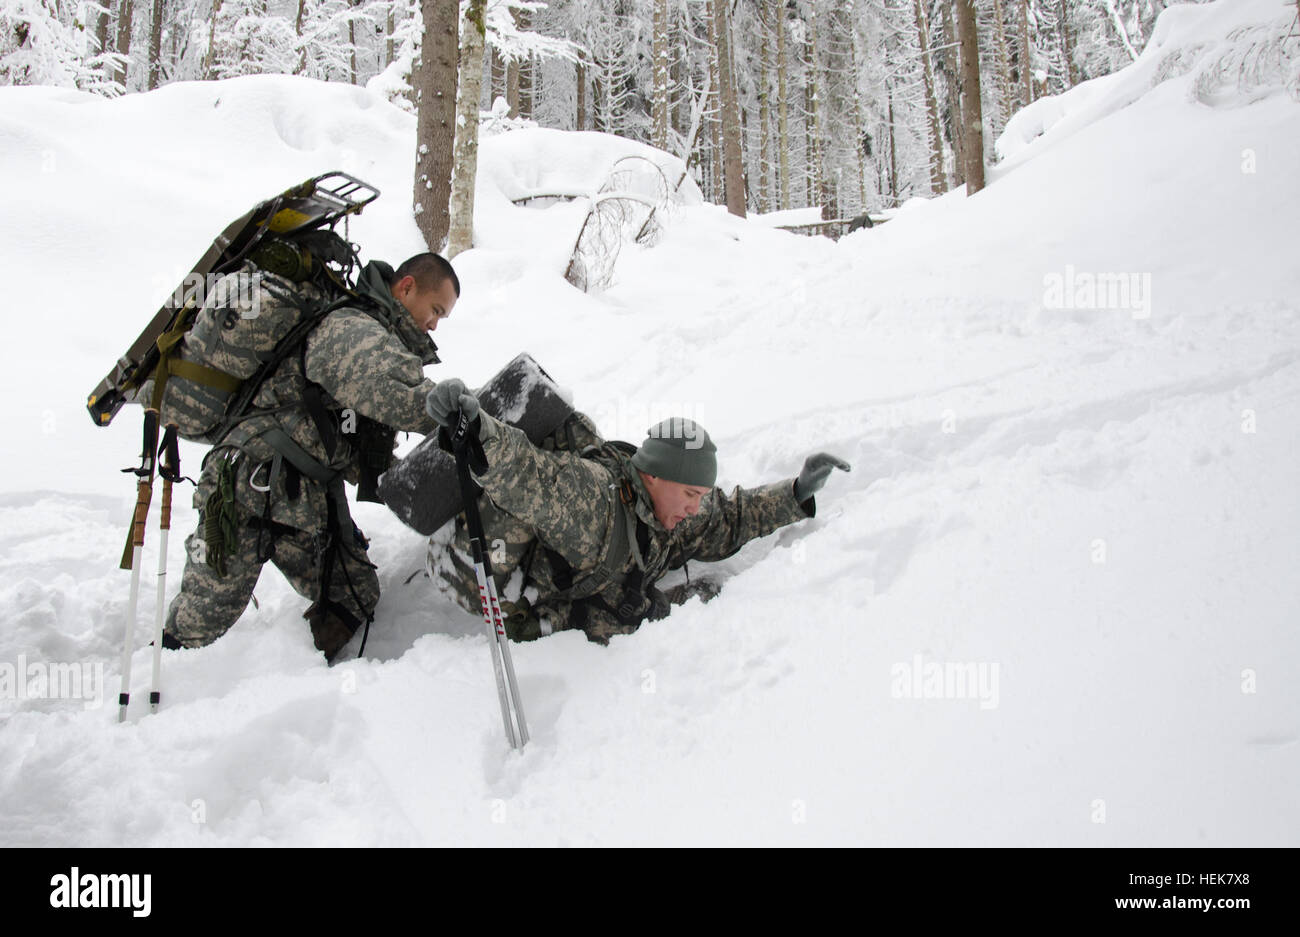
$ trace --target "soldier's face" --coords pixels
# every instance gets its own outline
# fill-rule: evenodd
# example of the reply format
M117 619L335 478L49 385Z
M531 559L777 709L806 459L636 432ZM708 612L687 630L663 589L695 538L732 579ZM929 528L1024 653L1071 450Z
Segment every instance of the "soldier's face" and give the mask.
M698 486L691 486L651 476L642 475L644 483L653 503L656 518L666 530L671 531L682 521L699 513L702 498L708 493L709 489Z
M394 297L411 315L417 326L423 331L430 332L435 331L439 321L449 316L457 300L453 283L449 278L442 281L436 288L420 291L414 277L407 276L393 285L392 290Z

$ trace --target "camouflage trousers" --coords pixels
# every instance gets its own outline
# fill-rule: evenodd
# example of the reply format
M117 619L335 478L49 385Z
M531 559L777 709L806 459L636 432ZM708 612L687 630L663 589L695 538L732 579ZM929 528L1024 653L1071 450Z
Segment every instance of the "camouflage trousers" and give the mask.
M487 498L481 498L479 504L494 567L494 575L507 635L513 642L530 641L561 630L581 630L590 641L606 646L613 636L635 633L644 621L664 618L674 605L679 606L695 596L708 603L722 587L711 579L695 579L660 592L652 586L647 589L648 605L643 615L621 619L615 611L622 597L617 590L570 602L552 594L537 594L536 583L523 577L529 549L536 547L532 528L502 511ZM478 617L483 612L463 514L429 539L428 566L436 586L464 609Z
M202 516L196 531L186 539L187 558L180 591L170 607L164 631L183 647L204 647L228 632L250 603L264 563L270 560L297 592L313 602L303 616L309 622L315 645L331 662L359 628L372 619L380 592L375 567L368 561L366 541L358 529L351 538L330 530L323 516L319 530L309 532L279 525L269 531L259 526L260 519L236 504L239 535L236 549L226 554L224 577L207 563ZM328 582L328 595L322 596L322 584Z

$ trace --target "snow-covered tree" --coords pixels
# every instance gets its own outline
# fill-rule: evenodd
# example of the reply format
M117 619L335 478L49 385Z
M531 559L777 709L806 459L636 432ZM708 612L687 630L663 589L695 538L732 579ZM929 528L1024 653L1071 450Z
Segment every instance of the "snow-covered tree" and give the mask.
M17 85L48 85L117 94L120 88L108 74L117 60L112 54L102 55L95 49L88 49L84 23L62 12L55 0L5 0L0 6L0 84Z

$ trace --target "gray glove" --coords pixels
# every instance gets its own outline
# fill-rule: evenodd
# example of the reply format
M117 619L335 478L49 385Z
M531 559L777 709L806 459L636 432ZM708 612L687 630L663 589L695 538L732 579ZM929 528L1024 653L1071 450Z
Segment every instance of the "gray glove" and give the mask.
M838 468L846 472L851 471L851 466L845 461L827 453L817 453L808 457L794 485L794 495L797 501L802 503L811 497L823 487L832 470Z
M438 383L429 393L426 400L426 411L441 426L450 430L455 430L458 411L463 411L466 417L472 423L480 414L480 404L476 397L469 391L461 380L453 378Z

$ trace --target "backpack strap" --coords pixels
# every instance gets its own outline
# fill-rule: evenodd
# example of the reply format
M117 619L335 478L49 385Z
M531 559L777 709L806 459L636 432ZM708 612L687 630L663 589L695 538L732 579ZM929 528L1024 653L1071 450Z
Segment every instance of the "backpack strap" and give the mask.
M192 323L193 309L187 309L176 316L172 324L156 341L159 358L155 368L152 407L160 412L168 378L173 376L211 387L228 395L238 390L243 382L232 375L179 357L178 347Z
M583 457L598 461L618 474L610 547L597 567L575 577L572 565L560 554L539 541L550 562L559 599L573 601L588 598L612 585L640 591L644 573L644 554L649 546L649 528L635 513L636 492L626 474L628 449L635 453L635 446L615 441L584 451ZM634 568L629 574L623 572L630 557L634 560Z

